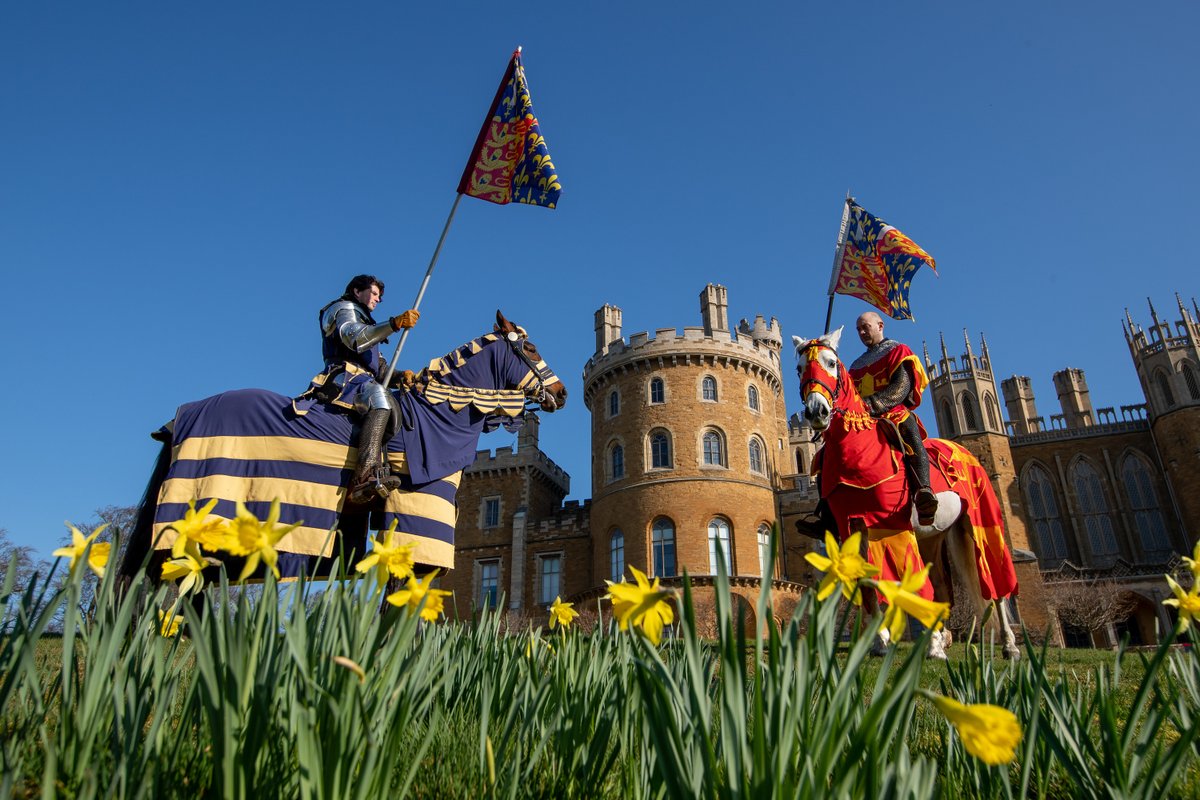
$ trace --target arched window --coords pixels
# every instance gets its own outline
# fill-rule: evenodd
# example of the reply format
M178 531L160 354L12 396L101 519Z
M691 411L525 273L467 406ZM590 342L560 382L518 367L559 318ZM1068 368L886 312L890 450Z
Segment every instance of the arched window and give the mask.
M677 574L675 554L675 531L673 523L669 519L660 517L652 523L652 563L653 575L659 577L668 577Z
M1169 376L1162 370L1158 370L1155 377L1158 384L1159 391L1167 408L1175 405L1175 401L1170 384Z
M797 449L795 453L796 459L796 468L797 474L806 474L804 462L804 456L801 450Z
M665 392L664 383L661 378L656 377L651 379L650 384L650 404L661 404L665 402Z
M623 447L619 444L614 444L611 449L610 454L611 476L614 480L623 477L625 472L624 467Z
M619 415L620 406L619 393L615 390L609 394L609 416L611 417Z
M702 442L703 448L703 463L706 465L719 466L725 466L723 441L720 433L714 430L709 430L704 433Z
M760 440L756 437L752 437L749 441L748 449L749 455L749 462L751 471L760 474L765 473L764 458L764 449Z
M702 381L702 398L706 401L717 401L717 384L715 378L711 376L705 376Z
M1184 363L1182 370L1189 395L1192 400L1200 400L1200 382L1197 378L1196 372L1191 365Z
M1024 491L1030 511L1039 551L1038 555L1046 563L1064 560L1068 557L1066 540L1052 481L1047 472L1039 466L1034 465L1027 471L1024 482Z
M949 436L953 436L957 433L955 424L953 407L948 400L944 400L941 404L941 411L942 421L945 427L944 435Z
M1075 464L1071 472L1071 479L1083 518L1091 551L1100 565L1108 565L1118 553L1118 546L1100 476L1091 464L1081 460Z
M668 434L663 430L653 431L650 437L651 465L654 468L669 468L672 466L670 442Z
M759 393L757 387L750 385L748 388L748 405L751 410L756 411L760 411L760 402Z
M1121 471L1122 478L1139 535L1141 545L1147 556L1157 554L1161 557L1169 556L1170 544L1154 487L1150 469L1142 459L1134 455L1130 455L1125 458Z
M770 542L771 527L765 523L760 525L757 531L757 538L760 568L760 576L767 577L767 564L771 549Z
M1000 430L998 408L995 399L991 393L984 393L984 405L987 417L989 430Z
M973 395L968 392L961 395L961 401L964 419L965 430L970 431L977 430L979 417L976 400Z
M610 537L610 578L612 582L617 583L622 580L625 566L624 559L624 539L623 532L618 529L614 529Z
M728 522L721 518L713 518L708 525L708 538L710 561L710 574L718 574L718 558L723 560L727 574L733 574L733 565L731 559L730 536L730 530Z

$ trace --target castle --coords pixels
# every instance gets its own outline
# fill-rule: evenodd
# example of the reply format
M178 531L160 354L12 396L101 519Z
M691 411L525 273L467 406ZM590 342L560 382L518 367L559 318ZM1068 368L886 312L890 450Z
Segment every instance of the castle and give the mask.
M750 617L762 581L771 525L779 521L782 537L772 579L777 613L783 613L802 588L820 579L803 557L815 544L794 532L794 519L811 511L819 498L807 472L818 447L810 427L785 409L781 326L760 316L730 327L726 288L710 284L700 294L701 325L622 335L622 310L607 304L595 312L596 351L583 370L584 401L591 414L592 498L564 503L571 479L538 445L538 419L531 415L513 448L479 452L459 485L455 568L442 583L475 608L505 600L510 611L537 614L556 598L583 600L605 593L605 580L628 578L630 565L671 584L686 570L702 602L723 559L737 600ZM1153 326L1143 331L1126 312L1126 338L1147 402L1093 410L1083 371L1069 368L1053 375L1062 414L1039 417L1028 377L1013 376L997 386L985 340L977 356L968 337L963 355L950 357L943 338L939 360L923 354L930 382L925 401L936 421L939 436L956 441L981 458L1000 499L1021 585L1018 616L1032 629L1063 637L1047 588L1059 582L1115 579L1136 598L1132 617L1095 643L1109 645L1120 632L1139 642L1153 642L1157 627L1171 624L1160 602L1167 595L1162 573L1175 569L1200 532L1200 479L1194 467L1200 454L1200 309L1192 313L1179 302L1180 320L1162 324L1152 306Z

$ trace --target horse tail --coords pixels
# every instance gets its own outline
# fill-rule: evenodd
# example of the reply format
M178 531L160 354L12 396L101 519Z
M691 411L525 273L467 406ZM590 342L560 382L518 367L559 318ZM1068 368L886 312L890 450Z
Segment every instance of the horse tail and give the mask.
M151 436L163 443L146 488L139 505L134 523L129 532L129 538L118 574L123 578L130 579L145 566L152 552L152 534L159 493L165 481L171 464L172 440L171 433L164 428Z

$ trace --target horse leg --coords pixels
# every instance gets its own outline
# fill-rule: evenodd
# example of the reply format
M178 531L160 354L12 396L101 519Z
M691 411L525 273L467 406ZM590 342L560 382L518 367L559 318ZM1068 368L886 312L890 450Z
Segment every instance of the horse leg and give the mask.
M934 600L938 602L953 603L953 582L946 568L946 538L944 532L918 538L918 547L922 560L930 566L929 578L934 590ZM950 644L951 636L945 628L932 632L927 652L927 657L938 660L947 660L946 647Z
M1003 655L1008 660L1019 660L1021 655L1008 613L1006 597L992 601L996 604L998 622L1002 627Z

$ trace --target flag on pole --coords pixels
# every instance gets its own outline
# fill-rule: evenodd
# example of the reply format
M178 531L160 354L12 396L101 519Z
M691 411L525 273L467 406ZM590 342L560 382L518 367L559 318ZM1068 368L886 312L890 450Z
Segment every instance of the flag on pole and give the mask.
M859 297L894 319L912 319L908 299L910 284L917 270L925 263L936 272L935 260L903 233L871 214L851 200L847 200L849 215L845 238L834 266L830 295L835 293Z
M498 89L493 104L483 125L459 185L458 192L499 204L515 202L554 208L561 193L561 186L534 113L518 47L514 53Z

